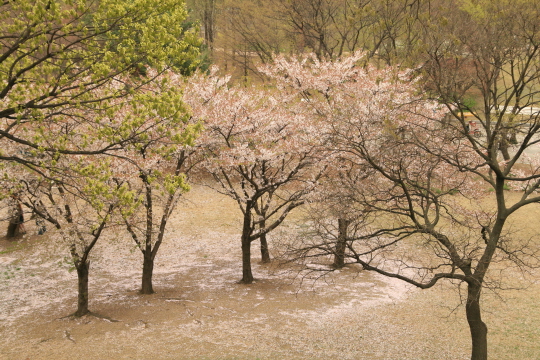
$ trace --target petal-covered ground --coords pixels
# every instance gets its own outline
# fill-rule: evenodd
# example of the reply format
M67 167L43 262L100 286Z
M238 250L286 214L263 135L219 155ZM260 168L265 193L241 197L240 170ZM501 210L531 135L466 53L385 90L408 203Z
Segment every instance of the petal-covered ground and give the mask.
M76 308L76 274L65 259L68 250L47 236L35 236L31 222L27 223L28 236L16 242L0 241L0 359L356 359L468 359L470 350L468 329L457 291L449 286L440 286L427 291L414 290L398 281L359 271L359 267L351 266L320 279L301 278L291 265L283 266L276 261L263 266L254 255L254 274L258 281L250 285L237 284L241 274L238 211L232 202L204 187L195 187L177 209L166 239L156 259L153 295L139 295L142 255L122 232L99 243L92 256L90 279L90 310L101 316L68 317ZM539 359L540 315L536 305L540 287L533 284L529 289L504 293L506 303L487 292L484 311L489 330L491 359ZM540 210L535 207L527 216L540 216Z

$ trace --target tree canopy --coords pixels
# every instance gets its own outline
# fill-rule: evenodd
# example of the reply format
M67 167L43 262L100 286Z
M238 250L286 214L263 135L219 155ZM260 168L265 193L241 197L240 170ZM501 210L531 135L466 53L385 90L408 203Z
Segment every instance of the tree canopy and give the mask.
M125 122L115 127L110 120L118 106L116 99L135 93L146 83L152 81L153 77L137 76L145 65L160 70L170 66L189 63L195 67L200 45L196 29L179 26L186 20L187 13L182 3L171 0L156 2L148 0L135 1L115 0L88 1L25 0L21 1L4 1L0 6L0 138L2 145L0 159L28 164L30 159L22 157L21 153L89 154L103 152L133 138L137 131L127 131ZM86 129L98 130L96 136L106 140L101 146L85 138Z

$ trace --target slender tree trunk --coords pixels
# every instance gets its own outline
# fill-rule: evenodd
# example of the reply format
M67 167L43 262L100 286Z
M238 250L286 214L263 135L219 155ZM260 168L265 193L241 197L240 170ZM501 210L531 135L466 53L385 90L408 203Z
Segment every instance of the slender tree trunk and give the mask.
M89 261L84 261L76 266L77 273L78 277L78 301L77 310L74 314L74 316L79 317L83 316L89 313L88 304L89 295L88 291L89 269Z
M472 343L472 351L471 360L487 360L487 327L481 318L480 299L481 289L481 285L474 285L468 284L468 293L466 307L466 316L470 328Z
M215 24L214 26L215 18L215 0L205 0L205 7L203 16L203 20L204 32L206 44L210 50L213 50L214 38L214 32Z
M510 160L509 147L509 143L506 129L501 132L501 137L499 145L499 148L503 156L503 159L506 161Z
M154 264L154 260L151 251L146 251L143 255L143 265L142 280L142 284L140 294L153 294L154 292L152 283Z
M345 263L344 261L345 257L346 242L348 237L347 231L349 226L351 222L350 220L342 219L338 219L338 236L335 248L335 253L333 267L338 269L343 267Z
M261 259L262 263L269 263L270 261L270 257L266 234L265 234L261 236L260 241ZM264 229L266 225L264 220L260 224L260 229Z
M266 237L266 235L262 235L260 239L261 253L261 262L264 263L269 263L270 261L270 257L268 245Z
M145 205L146 209L146 232L145 237L144 250L141 249L143 253L143 268L142 281L140 293L143 294L150 294L154 293L152 285L152 279L154 263L154 258L152 249L153 231L153 226L154 226L152 189L147 173L141 171L141 175L140 176L143 181L146 191L146 201Z
M251 269L251 243L248 236L242 235L242 260L243 276L241 282L247 284L251 284L254 280Z
M251 269L251 245L250 236L252 232L251 223L251 217L252 201L247 200L246 207L244 215L242 237L241 239L242 243L242 262L243 276L241 282L247 284L251 284L254 280Z

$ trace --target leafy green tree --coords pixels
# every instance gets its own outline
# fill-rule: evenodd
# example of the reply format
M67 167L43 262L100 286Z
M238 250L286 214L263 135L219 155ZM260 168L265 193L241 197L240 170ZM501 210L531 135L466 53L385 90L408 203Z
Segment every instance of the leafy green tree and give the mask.
M133 1L119 0L81 1L61 0L24 0L0 2L0 163L4 195L23 192L24 203L56 228L67 245L79 279L79 305L75 315L81 316L88 313L88 277L90 252L109 226L113 212L121 206L126 212L137 205L137 198L126 182L116 179L111 167L118 153L130 147L141 150L157 134L161 137L174 136L156 118L182 124L187 114L179 102L180 89L154 93L150 87L154 82L163 80L163 73L171 68L187 74L197 66L201 42L195 29L185 24L187 13L183 2L168 0L158 2L147 0Z
M107 155L76 157L70 156L62 157L57 165L57 169L63 169L56 172L54 181L25 172L26 177L18 179L16 185L19 190L20 201L27 207L32 209L35 214L50 223L55 231L53 236L69 250L71 264L77 273L78 283L78 292L77 309L73 315L82 316L90 313L89 306L89 280L91 257L91 252L99 240L106 236L107 229L112 225L111 216L119 205L129 206L132 202L133 196L125 185L113 182L110 169L110 160Z
M111 127L108 121L115 109L114 100L136 92L145 84L154 80L152 77L136 76L143 65L159 69L175 64L194 68L200 45L195 28L186 29L182 26L187 14L182 2L167 0L158 3L148 0L135 1L115 0L88 1L52 0L2 1L0 8L0 138L2 145L0 160L17 162L30 166L40 166L30 158L19 155L23 153L94 154L114 149L133 139L137 129L123 123L120 127ZM96 135L106 140L99 149L87 135L87 128L98 129ZM129 74L129 83L118 78Z

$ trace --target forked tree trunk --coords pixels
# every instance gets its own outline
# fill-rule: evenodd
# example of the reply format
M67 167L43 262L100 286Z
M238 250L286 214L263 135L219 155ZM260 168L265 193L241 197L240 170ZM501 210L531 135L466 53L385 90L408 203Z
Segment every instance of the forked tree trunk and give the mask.
M154 264L154 260L152 256L151 251L146 251L143 255L143 262L142 283L140 293L143 294L153 294L154 292L152 283Z
M482 321L481 316L480 301L481 285L474 285L468 284L468 293L466 307L466 316L470 328L472 343L472 349L471 360L487 360L487 325Z
M338 236L335 248L335 251L333 267L339 269L343 267L345 263L344 258L345 260L345 254L346 244L348 236L348 228L351 222L350 220L342 219L338 219Z
M89 313L88 304L89 295L88 291L89 271L89 263L90 262L86 261L77 265L76 264L76 268L78 277L78 301L77 310L74 314L74 316L79 317L83 316Z

